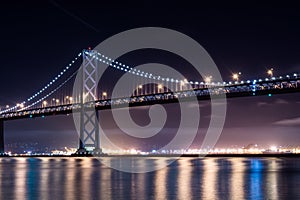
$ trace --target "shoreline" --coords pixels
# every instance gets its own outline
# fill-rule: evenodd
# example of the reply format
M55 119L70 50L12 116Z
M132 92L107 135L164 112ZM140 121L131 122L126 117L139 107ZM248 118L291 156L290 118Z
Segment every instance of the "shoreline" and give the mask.
M99 155L93 155L89 154L85 155L11 155L13 156L5 155L0 155L0 158L15 158L22 157L29 158L34 157L32 158L41 157L62 157L69 158L67 157L74 158L88 157L103 158L130 158L137 157L141 158L162 157L166 157L164 158L173 157L189 157L198 158L196 157L202 158L209 157L207 158L213 157L218 158L227 157L225 158L236 157L244 158L267 157L272 157L277 158L281 157L294 158L300 158L300 154L286 153L265 153L263 154L209 154L205 155L201 154L182 154L184 155L178 154L167 154L169 155L161 154L140 155L109 155L105 154Z

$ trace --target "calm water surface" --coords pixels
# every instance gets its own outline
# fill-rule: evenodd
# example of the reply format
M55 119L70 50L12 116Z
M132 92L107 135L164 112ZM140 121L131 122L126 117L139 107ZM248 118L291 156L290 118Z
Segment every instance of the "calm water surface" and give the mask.
M257 200L262 199L300 199L300 159L287 158L182 158L174 162L169 166L157 171L146 173L127 173L118 171L110 168L104 165L95 158L0 158L0 199L52 199L52 200L63 199L151 199L253 199ZM143 167L158 163L167 162L167 158L140 158ZM130 162L131 158L102 158L122 166L122 161Z

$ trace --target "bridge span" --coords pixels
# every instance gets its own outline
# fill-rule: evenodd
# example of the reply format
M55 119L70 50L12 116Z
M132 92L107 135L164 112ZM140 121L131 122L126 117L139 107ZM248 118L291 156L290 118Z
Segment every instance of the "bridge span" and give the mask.
M4 154L4 122L7 121L30 118L70 114L73 112L81 112L79 151L78 149L79 154L86 154L88 147L92 147L94 153L101 154L100 139L99 135L98 112L95 114L86 114L93 110L117 109L115 108L144 106L156 104L164 104L195 100L196 97L199 101L215 98L225 98L252 97L264 95L271 96L275 94L294 93L300 91L300 74L295 73L292 75L274 77L272 71L269 78L243 81L239 81L238 75L234 73L233 77L234 81L224 82L212 82L211 77L201 81L197 81L179 80L175 78L164 78L160 76L138 70L113 60L94 50L84 50L51 81L40 90L26 100L14 106L8 106L4 109L0 110L0 154ZM98 62L105 63L111 67L124 72L147 79L155 79L155 83L147 86L143 86L140 81L135 83L133 78L133 84L136 89L131 96L124 96L112 98L108 96L108 92L104 92L99 96L97 81ZM75 76L78 72L82 75L82 87L79 96L70 96L72 88L67 86ZM82 55L82 67L78 69L75 68L66 79L59 81L63 76ZM64 87L68 88L67 93L70 95L63 99L54 98L55 95L64 96L59 93ZM85 126L89 121L96 126L91 130ZM94 84L87 84L91 82Z

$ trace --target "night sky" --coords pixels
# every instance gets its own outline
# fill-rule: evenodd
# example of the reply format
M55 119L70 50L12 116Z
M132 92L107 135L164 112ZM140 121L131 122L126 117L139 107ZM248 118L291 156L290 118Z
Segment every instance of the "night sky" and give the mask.
M12 3L2 3L0 9L0 16L1 30L0 35L1 53L0 106L8 104L14 104L30 96L62 70L64 66L80 52L89 46L94 47L110 36L129 29L149 26L169 28L179 31L193 38L206 49L217 65L222 75L224 80L230 80L233 72L242 72L242 79L251 79L267 76L266 71L272 67L276 76L300 72L300 18L299 7L292 5L250 5L239 7L235 4L219 5L212 5L170 2L140 1L128 3L111 3L107 1L100 3L91 2L67 3L59 1L32 2L26 3L21 1ZM288 94L259 97L249 97L228 100L228 111L224 130L218 144L219 146L246 145L250 143L256 143L264 145L300 145L300 94ZM59 116L45 119L21 120L6 123L6 143L36 141L45 145L51 143L60 146L76 146L78 137L75 131L71 117ZM105 130L110 133L112 138L117 138L119 134L111 119L109 111L102 111L101 116L101 122ZM132 53L123 61L132 66L150 61L151 55L144 59L143 52L137 52L136 56ZM199 141L209 117L209 105L203 101L200 106L204 126L200 126L198 137ZM147 114L148 107L134 109L139 124L147 124L148 117L138 117ZM176 65L176 59L171 56L160 56L153 58L163 63ZM172 118L164 130L166 141L172 136L167 134L177 127ZM166 105L167 110L171 113L176 109L176 105ZM155 138L147 142L151 145L157 142ZM133 142L128 144L128 148L136 146Z

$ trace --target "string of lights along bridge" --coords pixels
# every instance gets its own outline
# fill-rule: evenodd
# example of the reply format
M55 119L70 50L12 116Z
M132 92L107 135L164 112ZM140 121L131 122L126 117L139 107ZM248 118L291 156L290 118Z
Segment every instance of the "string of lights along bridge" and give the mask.
M4 121L24 118L43 117L49 115L68 114L72 112L81 112L82 121L78 153L86 153L87 148L96 154L101 153L98 123L95 123L98 118L98 111L95 115L90 113L87 109L94 108L98 110L126 106L138 106L178 102L178 100L187 100L197 97L198 100L206 100L213 96L239 97L246 96L268 95L293 92L299 92L300 86L300 74L296 73L288 75L275 77L273 67L267 71L268 78L258 78L254 80L240 80L241 73L233 73L231 81L214 82L214 77L208 75L196 81L180 77L165 77L160 74L147 72L124 64L94 50L89 50L82 51L51 80L45 85L26 99L15 105L11 105L1 106L0 115L0 153L4 153ZM133 90L130 95L120 94L112 97L112 91L113 87L106 84L102 84L97 82L100 70L103 64L111 68L110 73L126 73L132 77L128 83L128 88ZM73 92L74 83L79 73L80 79L80 90ZM85 126L88 121L92 121L95 127L90 130Z

